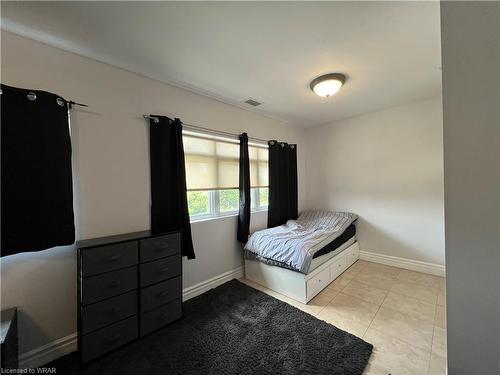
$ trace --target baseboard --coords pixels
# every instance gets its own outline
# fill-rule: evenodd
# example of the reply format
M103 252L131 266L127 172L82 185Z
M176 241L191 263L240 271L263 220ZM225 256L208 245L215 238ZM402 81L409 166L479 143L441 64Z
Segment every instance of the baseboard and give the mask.
M60 357L77 350L77 334L76 332L37 348L19 355L19 367L23 369L28 368L35 368L48 363Z
M77 333L75 332L65 337L58 339L40 347L19 355L19 367L24 369L27 368L34 368L42 366L60 357L77 350ZM244 267L241 266L211 278L195 285L183 289L183 301L188 300L229 281L236 278L242 278L244 275Z
M218 275L202 282L189 287L183 289L183 302L197 296L207 291L225 283L233 279L243 278L244 274L244 268L245 267L241 266L234 269Z
M360 251L360 259L368 261L382 264L401 268L415 271L430 274L445 277L445 266L436 264L419 261L410 259L391 256L372 252L364 251Z

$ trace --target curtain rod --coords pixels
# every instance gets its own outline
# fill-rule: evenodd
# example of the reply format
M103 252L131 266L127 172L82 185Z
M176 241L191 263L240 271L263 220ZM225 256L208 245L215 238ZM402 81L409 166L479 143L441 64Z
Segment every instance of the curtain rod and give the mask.
M68 101L70 108L70 110L72 106L76 106L87 107L89 106L86 104L75 102L71 100L72 101Z
M216 130L211 129L190 124L182 122L184 128L188 130L199 130L210 133L216 135L233 138L235 139L239 139L239 134L236 134L228 132ZM259 138L252 137L248 137L249 141L261 143L268 144L268 140L264 140ZM158 123L159 121L157 117L149 115L143 115L143 118L153 120L154 123Z

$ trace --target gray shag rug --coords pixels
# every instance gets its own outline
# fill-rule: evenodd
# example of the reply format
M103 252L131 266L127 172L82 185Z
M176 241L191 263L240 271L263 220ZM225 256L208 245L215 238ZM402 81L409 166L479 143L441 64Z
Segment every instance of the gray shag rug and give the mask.
M347 375L362 374L371 354L373 346L359 338L322 321L292 306L237 281L233 280L207 292L184 303L184 318L150 335L121 348L79 368L76 352L61 358L43 367L57 367L57 374L116 375L205 374L221 375L226 374L310 374Z

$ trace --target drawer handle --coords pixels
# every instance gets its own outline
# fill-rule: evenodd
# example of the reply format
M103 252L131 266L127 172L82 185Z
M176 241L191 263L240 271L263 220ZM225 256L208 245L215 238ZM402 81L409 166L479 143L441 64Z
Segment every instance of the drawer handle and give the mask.
M109 286L109 287L113 288L117 287L121 285L121 282L119 281L114 281L110 283Z
M169 244L166 244L159 246L154 249L157 251L161 251L166 249L169 248Z
M160 316L160 319L163 320L169 317L169 313L167 312L165 313Z
M119 334L116 335L111 337L105 340L105 342L106 344L110 344L116 341L121 338L121 335Z
M165 267L161 269L158 271L161 273L167 272L169 269L169 267Z
M170 293L168 291L164 291L158 294L162 297L169 295L168 294Z
M119 307L114 308L111 312L113 313L111 314L116 314L120 312L121 312L121 308Z
M109 262L113 262L118 261L121 257L121 255L115 255L110 257L106 260Z

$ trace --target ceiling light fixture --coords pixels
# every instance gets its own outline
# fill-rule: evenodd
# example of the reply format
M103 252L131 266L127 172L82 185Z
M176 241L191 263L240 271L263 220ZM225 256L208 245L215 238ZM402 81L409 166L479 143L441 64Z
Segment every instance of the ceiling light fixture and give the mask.
M343 85L347 77L343 74L337 73L330 73L316 78L311 82L310 86L311 90L315 92L318 96L325 97L329 97L335 95Z

